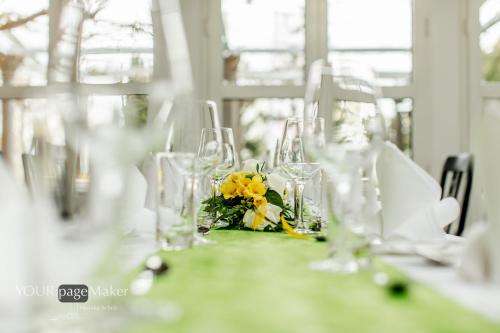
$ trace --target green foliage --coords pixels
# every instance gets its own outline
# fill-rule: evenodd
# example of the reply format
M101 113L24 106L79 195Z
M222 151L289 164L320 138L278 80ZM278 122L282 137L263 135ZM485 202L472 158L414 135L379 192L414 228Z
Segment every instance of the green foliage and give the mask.
M204 211L210 214L218 214L217 220L222 220L228 222L228 229L241 229L240 225L244 215L248 207L246 207L247 202L244 201L237 198L229 199L224 199L223 195L220 195L213 198L206 199L202 204L204 205Z
M483 53L483 66L482 70L483 74L483 79L487 81L500 81L500 41L496 46L492 52L488 53Z
M270 190L267 191L265 195L266 199L268 202L281 208L284 209L285 207L282 197L275 191L270 189Z
M222 229L244 229L243 220L245 213L248 209L254 209L253 200L240 197L229 199L225 199L223 195L213 197L209 198L202 202L203 206L203 211L209 214L216 214L217 216L216 221L224 221L228 223L228 226ZM284 203L282 197L275 191L270 189L266 192L265 196L268 203L278 206L282 209L281 215L291 224L293 225L294 215L289 205ZM264 231L282 231L282 225L271 220L272 224L265 227Z

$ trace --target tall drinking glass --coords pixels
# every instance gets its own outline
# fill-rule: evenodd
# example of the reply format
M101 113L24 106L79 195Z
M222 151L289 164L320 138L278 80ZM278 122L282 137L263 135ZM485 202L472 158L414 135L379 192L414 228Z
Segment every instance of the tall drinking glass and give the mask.
M372 175L373 164L379 144L384 141L383 120L377 106L378 93L373 79L366 77L367 71L361 71L349 64L329 65L321 61L317 61L312 64L306 89L304 143L307 157L321 164L330 181L330 220L336 223L330 222L331 240L335 241L334 252L330 251L328 260L311 265L315 269L349 273L357 271L357 262L352 254L355 238L350 235L364 235L364 217L362 213L366 204L363 179ZM318 116L325 117L325 132L324 139L320 139L313 125Z
M157 235L163 249L168 250L180 250L190 247L195 244L197 237L197 219L200 201L201 179L210 169L211 165L201 160L193 153L172 153L159 153L156 157L156 163L158 174L157 221ZM181 175L182 181L175 181Z
M166 146L166 151L171 153L186 154L193 154L197 165L203 164L203 170L206 166L208 171L195 177L201 177L201 184L204 177L207 175L210 168L214 168L219 162L221 156L218 148L209 151L205 156L198 158L198 154L200 149L200 141L203 128L219 128L216 108L214 102L201 101L196 101L186 98L174 100L170 108L167 108L162 117L164 117L164 126L167 135ZM196 244L212 243L201 235L196 234ZM189 181L186 177L182 177L183 180ZM197 187L202 186L196 183ZM199 201L203 199L200 196ZM176 168L180 172L180 168Z

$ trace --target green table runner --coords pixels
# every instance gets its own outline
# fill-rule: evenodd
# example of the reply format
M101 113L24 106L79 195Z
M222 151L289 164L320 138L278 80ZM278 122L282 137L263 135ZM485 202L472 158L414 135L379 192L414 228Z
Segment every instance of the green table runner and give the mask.
M149 297L174 301L181 307L183 313L180 320L170 323L157 323L141 324L131 328L131 332L208 332L212 333L237 332L288 332L369 332L373 333L404 332L437 332L441 333L476 332L500 332L500 325L495 324L443 297L425 286L412 283L406 297L392 297L386 289L374 284L370 273L346 276L310 271L307 266L311 261L325 258L325 243L297 240L283 234L242 231L215 231L210 236L218 244L179 252L162 253L170 266L170 272L158 280Z

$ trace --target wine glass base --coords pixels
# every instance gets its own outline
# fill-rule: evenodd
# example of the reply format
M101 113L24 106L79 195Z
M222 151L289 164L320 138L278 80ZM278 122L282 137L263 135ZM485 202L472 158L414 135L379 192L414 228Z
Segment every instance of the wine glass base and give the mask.
M345 274L351 274L355 273L359 271L359 264L354 260L348 260L336 259L330 258L332 259L321 260L323 261L317 261L310 264L310 269L317 271L321 271L334 273Z
M294 229L294 231L300 234L307 235L316 235L320 233L321 232L311 230L306 228L298 228Z
M224 221L222 221L220 220L216 222L212 225L211 229L225 228L229 226L229 223Z
M216 241L209 239L200 234L196 233L194 237L194 245L196 246L205 245L209 245L216 244Z

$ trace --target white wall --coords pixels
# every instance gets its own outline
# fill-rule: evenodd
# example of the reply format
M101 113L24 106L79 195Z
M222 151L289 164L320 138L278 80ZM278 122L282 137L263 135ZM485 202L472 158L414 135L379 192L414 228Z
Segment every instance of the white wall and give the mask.
M415 104L414 143L416 161L439 180L443 163L447 156L469 150L469 122L467 102L467 49L465 0L416 0L417 19L415 28L417 33L415 44L415 81L417 92Z

